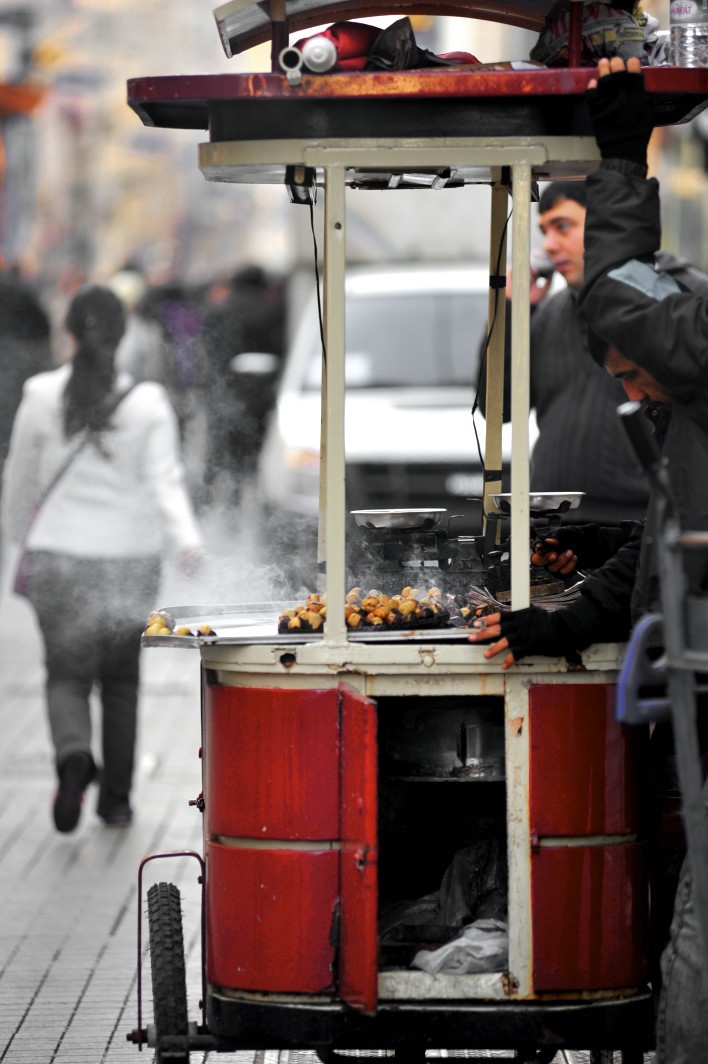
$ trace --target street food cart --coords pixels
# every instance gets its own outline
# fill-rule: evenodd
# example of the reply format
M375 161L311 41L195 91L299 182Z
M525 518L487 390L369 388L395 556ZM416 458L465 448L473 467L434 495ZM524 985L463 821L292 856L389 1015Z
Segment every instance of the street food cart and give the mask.
M653 1006L647 982L647 845L642 832L643 731L615 723L612 703L619 648L609 643L592 647L577 660L530 658L506 672L467 641L465 627L349 628L345 620L346 592L344 403L346 188L398 188L414 173L431 186L479 182L491 186L490 318L503 319L507 213L512 213L514 285L529 287L530 207L538 180L582 178L598 161L583 97L592 69L462 69L290 76L276 64L291 30L385 10L376 3L320 4L290 0L286 5L230 5L225 40L233 52L273 35L272 73L143 78L129 81L129 103L148 126L209 129L198 163L208 181L286 183L296 198L322 188L325 212L320 554L328 618L319 631L278 630L278 607L210 605L171 608L172 621L190 634L145 635L143 644L199 648L202 680L202 792L195 804L203 816L203 854L194 854L202 873L203 974L201 1023L187 1017L179 895L170 883L153 886L148 903L155 1023L144 1029L140 991L138 1025L128 1038L156 1046L157 1061L188 1060L190 1050L313 1049L327 1062L352 1051L421 1059L427 1050L508 1050L516 1061L551 1061L561 1049L588 1049L595 1064L620 1050L624 1064L636 1064L653 1045ZM494 881L503 891L508 950L489 970L423 970L410 966L415 954L450 938L450 929L400 921L394 937L382 935L383 915L439 885L454 856L482 840L500 845L508 874ZM504 330L493 331L488 357L485 515L494 525L504 500L510 526L509 591L513 609L529 604L529 315L521 299L512 323L512 451L510 496L500 495ZM658 67L645 71L663 123L687 121L708 100L708 71ZM463 14L540 26L546 6L490 3L467 6ZM446 561L416 575L428 582L456 568ZM463 13L452 3L417 5L414 10Z

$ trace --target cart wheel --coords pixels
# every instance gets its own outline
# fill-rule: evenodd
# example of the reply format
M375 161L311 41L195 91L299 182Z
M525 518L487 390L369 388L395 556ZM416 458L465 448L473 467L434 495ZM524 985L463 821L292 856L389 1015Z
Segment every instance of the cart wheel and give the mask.
M185 1046L184 1051L176 1047L160 1050L162 1038L188 1035L188 1021L185 962L180 897L179 891L173 884L164 882L153 885L148 892L148 913L156 1047L155 1064L189 1064L189 1049Z

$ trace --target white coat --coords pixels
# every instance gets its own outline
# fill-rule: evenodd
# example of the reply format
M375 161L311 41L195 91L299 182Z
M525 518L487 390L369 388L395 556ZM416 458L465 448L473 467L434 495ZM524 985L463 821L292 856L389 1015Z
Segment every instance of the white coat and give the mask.
M176 555L201 546L201 537L185 485L176 418L164 388L156 382L141 382L126 396L109 419L113 428L100 433L101 448L92 440L83 447L32 518L46 486L82 438L81 432L67 441L64 435L62 397L72 368L68 365L33 377L25 383L23 397L15 419L3 480L1 524L4 543L22 544L29 549L86 558L136 558L166 554ZM116 385L119 392L130 384L130 378L121 374Z

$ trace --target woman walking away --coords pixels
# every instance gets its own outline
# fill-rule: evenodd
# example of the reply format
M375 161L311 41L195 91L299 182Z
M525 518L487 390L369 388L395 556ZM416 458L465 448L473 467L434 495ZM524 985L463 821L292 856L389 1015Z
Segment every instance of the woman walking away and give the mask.
M115 372L114 355L125 328L125 312L119 299L107 288L93 285L81 289L73 298L64 323L76 349L69 364L27 380L15 422L4 477L2 524L5 539L22 547L28 580L25 592L35 610L44 645L47 710L58 778L52 816L59 832L71 832L78 824L85 789L97 775L99 782L97 814L107 825L124 826L133 818L130 799L136 741L140 638L147 614L156 602L163 551L177 556L185 573L194 572L201 552L201 539L183 480L176 419L163 386L151 381L132 386L131 377ZM102 708L102 767L98 768L92 755L90 697L95 684L99 688Z

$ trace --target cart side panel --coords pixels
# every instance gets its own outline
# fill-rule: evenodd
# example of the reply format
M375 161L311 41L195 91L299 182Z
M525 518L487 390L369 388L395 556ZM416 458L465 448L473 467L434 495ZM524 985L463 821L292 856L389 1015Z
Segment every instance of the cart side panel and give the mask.
M614 845L542 847L531 856L533 909L533 931L534 985L537 991L560 990L594 990L641 986L648 978L646 947L648 919L646 848L642 843L622 843Z
M536 991L561 990L599 990L639 986L647 980L648 891L645 843L641 842L643 781L647 735L643 729L631 729L618 724L613 717L614 686L608 683L534 684L530 691L530 802L533 980Z
M338 874L338 854L336 850L303 850L251 849L208 842L206 846L207 880L207 978L210 984L233 989L321 994L333 992Z
M624 727L613 720L614 684L540 684L532 686L529 694L530 718L530 820L532 837L635 834L641 826L643 752L646 747L647 736L644 729Z
M377 740L376 704L358 694L344 683L341 687L341 792L340 835L342 843L341 856L341 917L339 971L339 994L353 1008L368 1014L375 1013L377 1002L378 956Z
M339 702L337 690L249 688L207 685L205 736L205 828L209 835L270 839L330 840L338 838L339 742L338 732Z

